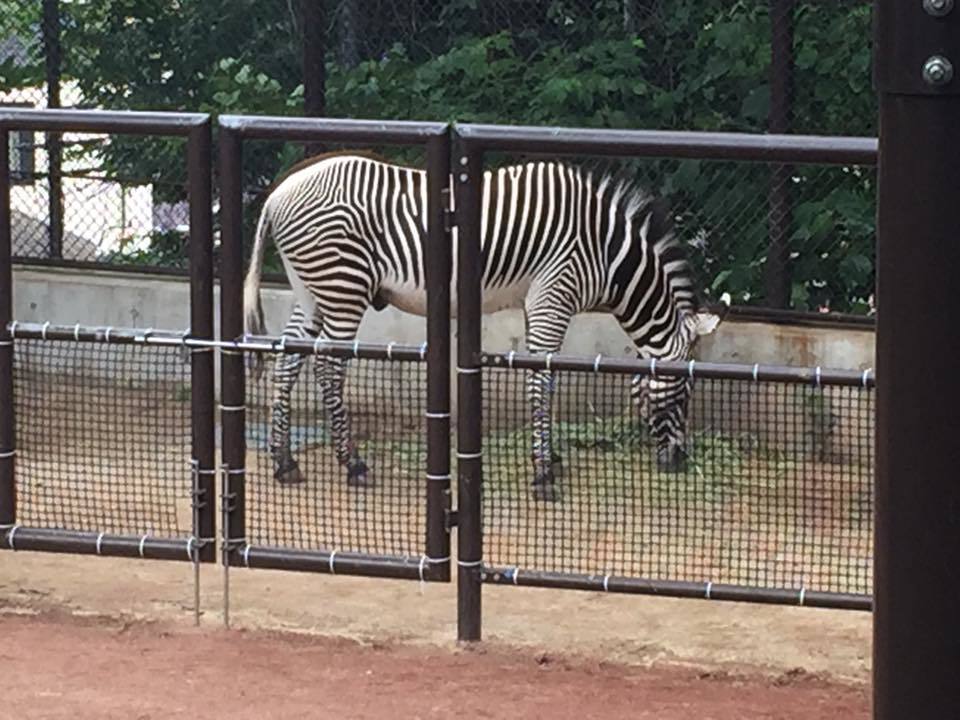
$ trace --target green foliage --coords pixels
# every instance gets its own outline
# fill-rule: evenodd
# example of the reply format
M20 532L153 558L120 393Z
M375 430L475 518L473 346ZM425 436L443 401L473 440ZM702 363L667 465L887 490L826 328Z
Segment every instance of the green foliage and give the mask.
M365 60L349 67L340 60L334 22L329 35L326 105L330 116L599 127L764 132L770 104L770 22L766 0L637 0L629 29L625 28L623 0L518 0L509 6L472 0L412 1L402 15L385 11L380 0L371 1L367 20L379 39L358 38ZM76 0L62 5L65 76L79 85L88 105L110 108L291 115L302 112L301 34L294 6L285 0ZM730 292L741 302L762 302L769 232L766 201L771 175L766 167L692 161L622 162L637 172L647 187L671 199L681 237L691 243L693 262L707 296ZM793 203L791 275L795 308L866 311L873 284L874 176L855 168L796 167L791 182ZM795 33L795 131L866 135L874 132L875 105L870 85L870 4L800 0ZM105 173L154 181L161 201L185 197L182 141L117 138L102 153ZM244 157L245 184L254 197L300 155L294 145L262 144ZM0 0L0 9L36 44L40 2ZM42 80L42 54L24 67L0 60L0 82L15 88ZM151 263L150 253L135 257Z

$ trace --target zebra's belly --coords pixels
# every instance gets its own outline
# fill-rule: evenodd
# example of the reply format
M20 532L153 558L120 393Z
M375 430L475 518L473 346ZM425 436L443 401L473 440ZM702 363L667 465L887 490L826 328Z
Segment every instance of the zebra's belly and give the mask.
M530 287L530 280L503 287L489 288L483 289L482 313L487 314L507 309L518 309L523 307L525 298ZM380 294L385 301L402 311L422 316L426 316L426 290L409 285L388 283L381 287ZM456 318L457 310L456 288L455 284L451 289L451 315Z

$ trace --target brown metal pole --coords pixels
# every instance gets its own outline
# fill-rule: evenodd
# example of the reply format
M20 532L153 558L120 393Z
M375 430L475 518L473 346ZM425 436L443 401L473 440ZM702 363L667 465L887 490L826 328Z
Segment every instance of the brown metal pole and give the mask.
M309 117L323 117L326 113L325 93L326 89L326 70L325 61L326 39L326 17L324 0L301 0L303 35L303 52L302 57L303 67L304 109L305 115ZM322 153L325 149L322 143L305 143L305 151L308 156Z
M244 335L243 299L242 141L234 130L220 126L219 131L219 152L221 243L221 337L227 341L234 340ZM220 529L226 539L239 539L245 537L245 488L244 479L246 452L245 437L245 377L244 356L242 352L225 350L221 358L221 376L222 460L228 471L227 492L231 506L229 513L225 513L226 527ZM229 547L224 554L224 562L229 562Z
M11 526L16 520L15 448L14 384L13 379L13 341L7 328L13 317L12 294L12 247L10 202L9 131L0 128L0 539L4 535L3 526Z
M62 258L63 254L64 212L62 178L62 142L60 132L48 132L46 138L49 186L48 201L49 225L49 258ZM61 108L61 68L62 62L60 0L43 0L42 34L45 57L47 93L47 107L52 109Z
M431 563L432 579L447 581L450 576L450 539L446 521L450 508L450 302L452 255L450 236L445 226L449 184L450 154L449 131L442 135L430 140L427 145L428 218L425 268L427 291L427 431L428 452L427 459L427 508L426 553Z
M791 300L791 276L789 264L792 207L790 191L792 166L783 164L771 165L771 182L769 192L769 213L768 217L769 239L765 271L765 298L767 306L775 308L788 308ZM787 134L792 128L793 100L794 40L794 16L795 0L771 0L770 10L771 34L771 93L767 132L777 134Z
M188 135L187 155L190 213L190 243L189 247L191 300L191 338L214 340L213 297L212 177L211 126L208 121L193 128ZM215 531L215 426L214 403L214 352L208 348L191 348L192 451L199 475L197 503L200 507L198 532L200 540L209 541L201 547L200 558L207 562L215 558L215 546L212 541Z
M960 243L957 236L960 181L960 9L945 1L879 0L876 6L875 68L880 100L879 212L878 216L877 445L874 636L874 717L880 720L920 720L956 717L960 703L960 625L957 618L960 576L956 554L960 544L960 443L956 442L960 431L960 378L955 369L960 350L958 275L960 268Z
M461 642L481 640L482 548L481 493L482 469L482 378L479 357L481 346L482 259L480 230L482 207L483 153L472 149L469 143L463 142L453 167L458 225L457 306L458 332L458 638Z

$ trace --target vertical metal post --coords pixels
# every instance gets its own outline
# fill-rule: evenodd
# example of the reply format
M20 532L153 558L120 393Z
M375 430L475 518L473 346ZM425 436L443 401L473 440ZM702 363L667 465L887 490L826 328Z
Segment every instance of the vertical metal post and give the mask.
M456 190L458 253L457 278L458 356L458 640L475 641L481 639L482 555L481 483L482 479L482 379L479 357L481 349L482 258L481 247L481 227L483 168L483 153L473 149L469 142L461 138L461 145L453 166L454 186Z
M450 305L452 258L450 237L446 227L450 171L450 150L449 131L444 131L443 135L429 139L427 146L428 218L425 268L427 291L427 440L427 507L426 554L431 563L430 578L445 581L450 577L450 539L446 522L450 504Z
M956 619L960 582L956 552L960 544L960 451L957 407L960 402L960 376L955 369L960 350L958 277L960 256L958 209L960 205L960 64L960 9L945 0L879 0L876 6L875 76L880 99L879 209L878 218L877 449L874 618L874 718L896 720L956 717L960 701L960 622Z
M190 214L190 239L189 250L191 295L190 310L191 322L190 333L193 338L214 340L213 305L212 173L211 130L210 120L206 121L190 130L187 143L187 156ZM214 355L211 348L191 348L191 391L192 445L193 458L197 463L199 494L197 501L203 504L199 519L199 536L201 560L210 561L215 557L215 501Z
M769 240L765 272L765 300L770 308L788 308L791 300L791 276L789 264L791 228L792 224L791 179L793 169L791 165L777 164L771 166L768 223ZM794 82L794 22L795 0L771 0L770 7L771 39L771 55L770 82L771 94L768 121L768 132L780 134L791 132L792 126Z
M226 342L240 338L244 335L243 305L243 238L242 195L242 140L234 130L220 126L219 131L219 167L221 198L221 336ZM230 563L232 546L245 538L245 369L243 352L226 349L222 354L221 373L222 460L225 467L224 490L223 536L225 547L222 557L226 574Z
M57 132L46 133L46 143L48 158L49 193L48 198L49 228L49 257L61 259L63 250L64 218L62 175L62 146L61 133ZM61 70L62 60L60 0L42 0L42 35L44 47L47 91L47 107L52 109L61 108Z
M327 36L326 29L327 24L325 0L301 0L301 12L303 39L302 61L303 65L304 111L307 117L323 117L326 113L326 75L325 56ZM315 155L324 152L324 147L322 143L309 142L304 145L307 156Z
M13 374L13 342L8 327L13 318L12 277L12 266L11 262L12 246L10 202L9 131L5 128L0 128L0 541L6 536L2 526L12 526L16 521L15 445L14 391Z

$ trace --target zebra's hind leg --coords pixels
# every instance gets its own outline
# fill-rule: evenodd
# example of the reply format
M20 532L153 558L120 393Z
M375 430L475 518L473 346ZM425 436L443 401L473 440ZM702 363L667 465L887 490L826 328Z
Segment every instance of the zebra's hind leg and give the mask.
M298 484L304 481L304 477L292 453L290 433L291 394L303 364L303 355L281 353L277 354L273 377L273 396L270 438L269 446L272 458L275 481L282 484ZM307 321L306 314L298 303L294 308L283 334L284 338L301 339L316 336L316 320Z
M559 455L555 452L552 423L553 396L557 380L556 372L549 370L531 371L527 381L527 389L532 417L532 457L534 472L532 487L533 497L538 500L554 502L560 500L562 495L557 476L561 468ZM533 302L528 302L526 315L527 331L527 345L531 352L540 354L556 352L561 346L572 315L572 304L558 294L552 293L541 295Z
M373 485L368 466L360 456L358 449L352 438L349 415L343 399L343 392L345 376L345 362L342 358L330 357L317 357L315 369L322 395L328 423L338 462L346 469L348 487L369 487Z

